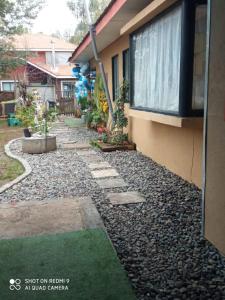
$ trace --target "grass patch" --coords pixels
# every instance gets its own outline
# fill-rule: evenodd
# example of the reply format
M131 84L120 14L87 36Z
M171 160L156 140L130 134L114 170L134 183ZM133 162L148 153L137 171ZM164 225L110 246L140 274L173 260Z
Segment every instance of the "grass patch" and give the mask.
M0 156L1 160L0 161L0 184L1 186L1 181L6 181L4 180L10 181L14 179L20 175L24 172L24 168L22 164L16 160L10 158L3 154L1 155Z
M9 300L31 300L109 300L134 300L136 299L130 286L129 282L111 245L104 231L96 229L94 230L88 230L71 233L35 237L0 241L0 299ZM57 279L70 279L68 286L69 290L61 290L52 291L46 290L39 291L25 290L25 279ZM20 291L9 291L9 280L18 278L22 280ZM30 284L37 287L44 284ZM50 283L46 286L52 286Z
M0 130L2 126L3 127L4 125L4 128L7 124L7 121L5 120L0 120Z
M13 180L24 172L24 169L22 165L16 160L10 158L4 154L4 146L11 140L23 136L23 133L22 128L14 127L9 127L7 126L7 122L4 120L0 120L0 186L1 186L9 181Z

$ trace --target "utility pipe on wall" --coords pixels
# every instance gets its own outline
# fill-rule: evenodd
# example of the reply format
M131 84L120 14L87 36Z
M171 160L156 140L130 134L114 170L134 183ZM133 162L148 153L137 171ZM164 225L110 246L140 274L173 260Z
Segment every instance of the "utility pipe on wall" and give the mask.
M207 6L207 29L206 50L206 63L205 86L204 95L205 93L204 102L204 120L203 141L203 168L202 173L203 177L202 188L202 194L201 213L201 233L203 238L205 235L205 202L206 180L207 158L207 142L208 120L208 99L209 69L209 64L210 48L210 44L211 22L211 0L209 0Z
M92 20L89 9L89 0L85 0L85 7L88 23L90 35L92 43L92 47L95 59L99 66L100 71L102 78L105 92L109 109L109 113L112 119L112 125L114 125L114 121L113 108L111 99L107 82L104 66L98 54L97 46L96 41L96 32L94 24L93 25Z

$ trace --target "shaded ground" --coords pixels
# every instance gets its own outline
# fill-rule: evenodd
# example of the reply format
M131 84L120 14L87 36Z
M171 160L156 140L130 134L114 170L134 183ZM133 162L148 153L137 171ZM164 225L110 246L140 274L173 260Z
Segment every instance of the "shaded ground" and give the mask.
M109 162L117 171L127 184L127 187L103 189L98 185L85 161L76 150L66 150L60 149L55 152L41 155L27 155L20 152L21 145L18 141L12 147L13 151L29 161L33 169L32 174L13 188L0 195L0 201L26 201L30 199L40 201L57 197L91 196L102 218L122 264L128 273L139 300L156 299L188 299L221 300L225 299L225 260L211 244L201 238L201 193L199 189L155 163L150 159L134 151L125 152L103 153L96 151L101 160ZM147 201L143 203L114 206L109 202L108 192L121 192L125 191L139 191ZM65 142L67 140L84 143L97 136L95 132L88 131L84 128L67 131L61 133L61 140ZM91 162L90 156L87 161Z
M136 300L127 278L104 231L98 229L92 230L81 231L70 233L45 236L22 239L4 240L0 240L0 279L1 285L0 298L6 300L28 300L32 299L37 300L89 300ZM9 290L9 279L21 279L21 290ZM26 284L25 279L32 279L47 280L47 282L36 282ZM32 290L32 286L37 289L40 285L44 290ZM59 283L55 282L51 283L51 279L60 279ZM25 290L26 285L31 290Z
M13 127L8 127L6 121L4 121L0 120L0 187L9 181L10 181L14 179L23 173L24 170L22 165L17 161L10 158L4 154L4 145L8 143L11 140L22 136L23 135L22 130L21 128Z

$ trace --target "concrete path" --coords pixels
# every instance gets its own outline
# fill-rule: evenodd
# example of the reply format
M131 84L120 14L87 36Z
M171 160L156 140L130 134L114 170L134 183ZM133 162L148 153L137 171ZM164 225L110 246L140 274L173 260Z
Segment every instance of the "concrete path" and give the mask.
M73 198L57 199L46 201L32 201L20 202L13 204L8 203L4 204L0 204L0 239L24 237L28 236L68 232L94 228L105 228L98 212L90 197L80 197L78 198Z

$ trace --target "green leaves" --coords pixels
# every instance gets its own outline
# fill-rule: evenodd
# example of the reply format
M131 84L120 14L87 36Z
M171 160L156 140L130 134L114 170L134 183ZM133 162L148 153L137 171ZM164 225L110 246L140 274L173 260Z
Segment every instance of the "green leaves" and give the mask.
M67 4L72 13L74 14L75 18L79 20L79 22L76 28L75 27L74 35L75 36L71 37L70 42L74 43L75 44L79 44L85 35L88 31L87 17L86 16L85 12L84 1L78 0L71 0L67 1ZM108 4L109 4L110 0L90 0L90 11L93 22L95 22L104 10Z
M4 37L15 34L23 32L24 28L26 28L31 25L31 21L36 18L37 15L45 0L0 0L0 37Z
M14 34L21 34L28 31L28 27L32 21L37 15L45 0L0 0L0 77L4 75L11 70L15 68L19 65L24 64L23 58L25 54L20 53L13 48L12 43Z
M128 101L128 94L129 88L128 83L124 80L121 86L120 87L120 93L118 98L116 99L115 104L114 113L115 127L119 128L117 129L122 129L128 125L128 120L125 116L124 109L124 103L127 103Z

